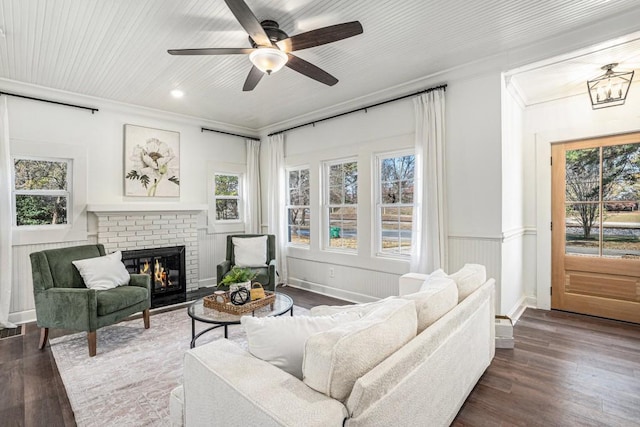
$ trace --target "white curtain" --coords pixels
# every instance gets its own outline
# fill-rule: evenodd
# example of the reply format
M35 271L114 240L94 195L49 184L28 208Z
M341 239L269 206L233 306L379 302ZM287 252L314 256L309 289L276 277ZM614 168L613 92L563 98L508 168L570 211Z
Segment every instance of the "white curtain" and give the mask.
M411 263L411 272L429 273L439 268L447 269L447 230L445 186L445 89L439 89L420 95L414 99L415 115L415 170L413 232L412 240L413 252Z
M257 234L261 233L261 201L260 178L260 141L252 140L246 140L247 164L246 184L247 184L246 192L245 215L245 232L248 234Z
M286 284L288 275L286 265L286 228L285 195L284 138L284 134L278 134L268 137L267 144L268 163L267 163L268 219L268 233L276 235L276 247L277 269L279 276L279 282L283 282Z
M8 321L12 289L12 225L11 202L11 164L9 130L7 100L7 96L2 96L0 102L0 329L7 328L15 328L16 326Z

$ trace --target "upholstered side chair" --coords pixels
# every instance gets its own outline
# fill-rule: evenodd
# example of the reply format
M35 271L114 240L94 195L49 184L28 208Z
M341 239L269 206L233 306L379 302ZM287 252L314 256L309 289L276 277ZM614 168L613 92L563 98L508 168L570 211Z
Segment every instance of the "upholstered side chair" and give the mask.
M267 239L265 259L266 263L266 267L251 267L252 271L257 274L254 280L262 284L266 290L274 291L276 286L276 236L268 233ZM265 236L264 234L243 234L239 235L228 235L226 243L226 260L217 265L217 282L219 285L224 276L230 271L232 267L236 265L234 249L233 238L249 238Z
M97 348L96 330L102 327L115 323L135 313L142 311L145 330L149 328L150 288L150 276L142 274L131 274L129 285L106 290L97 290L87 288L80 274L71 262L84 259L105 256L104 246L100 244L87 245L47 250L30 254L32 269L34 297L38 325L41 329L39 348L43 349L48 339L49 328L58 328L82 331L86 331L90 357L95 356Z

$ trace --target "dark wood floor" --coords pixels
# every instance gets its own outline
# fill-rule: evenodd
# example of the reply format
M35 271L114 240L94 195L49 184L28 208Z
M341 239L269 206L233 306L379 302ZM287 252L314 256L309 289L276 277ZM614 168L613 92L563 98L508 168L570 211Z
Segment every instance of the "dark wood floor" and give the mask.
M454 422L456 426L640 426L640 326L561 312L527 309L514 329L516 348L512 350L496 350L496 357L471 394ZM74 416L49 347L42 351L37 350L38 331L34 324L28 324L25 335L0 340L0 426L75 426ZM297 305L307 308L322 304L336 305L345 303L339 300L289 287L279 289L292 296ZM51 331L50 338L70 333L67 331Z

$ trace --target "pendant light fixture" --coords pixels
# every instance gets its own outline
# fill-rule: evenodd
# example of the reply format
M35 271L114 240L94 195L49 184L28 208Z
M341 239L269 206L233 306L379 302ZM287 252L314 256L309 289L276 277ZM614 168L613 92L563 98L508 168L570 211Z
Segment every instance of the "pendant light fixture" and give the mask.
M621 105L625 103L631 82L634 75L634 71L626 72L617 72L613 70L619 63L611 63L600 68L606 73L587 82L590 97L593 109L597 109Z

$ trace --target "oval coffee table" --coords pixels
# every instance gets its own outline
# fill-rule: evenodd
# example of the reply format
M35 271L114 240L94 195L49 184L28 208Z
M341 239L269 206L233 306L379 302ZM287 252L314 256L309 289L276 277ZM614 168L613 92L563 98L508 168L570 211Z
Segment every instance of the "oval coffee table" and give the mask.
M228 339L228 326L240 324L240 320L242 316L250 315L257 317L280 316L288 312L293 316L293 299L284 293L276 293L276 297L272 309L270 304L250 312L240 315L225 313L212 308L205 307L203 298L197 300L190 305L188 309L188 314L191 318L192 326L192 338L190 348L194 348L196 340L205 333L224 326L224 337ZM215 325L196 334L195 329L195 324L196 320L205 323Z

